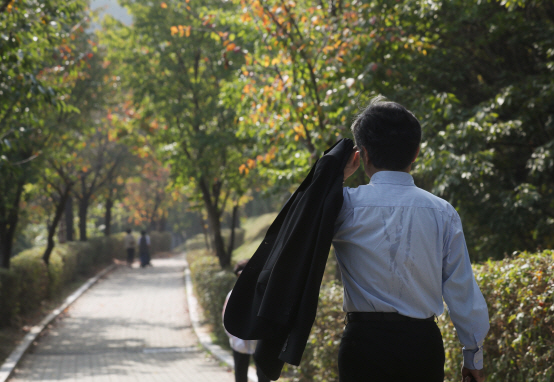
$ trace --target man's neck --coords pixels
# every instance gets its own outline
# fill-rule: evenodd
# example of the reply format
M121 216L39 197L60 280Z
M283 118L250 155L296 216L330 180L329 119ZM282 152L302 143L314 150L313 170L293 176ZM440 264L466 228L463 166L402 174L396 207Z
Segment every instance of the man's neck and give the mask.
M371 178L375 173L383 171L392 171L401 172L410 173L411 169L411 165L406 168L406 169L398 171L399 170L392 170L381 168L377 168L370 164L369 166L365 166L365 172L367 176L371 179Z

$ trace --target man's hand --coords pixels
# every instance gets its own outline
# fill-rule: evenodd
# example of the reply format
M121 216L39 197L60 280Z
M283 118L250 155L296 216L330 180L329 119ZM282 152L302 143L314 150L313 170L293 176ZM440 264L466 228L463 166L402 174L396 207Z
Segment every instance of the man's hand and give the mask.
M465 367L462 367L462 382L472 382L470 381L484 382L485 380L485 374L483 369L479 370L472 370Z
M345 167L344 172L344 176L343 180L345 180L349 177L357 170L360 165L360 152L359 152L357 147L355 146L351 155Z

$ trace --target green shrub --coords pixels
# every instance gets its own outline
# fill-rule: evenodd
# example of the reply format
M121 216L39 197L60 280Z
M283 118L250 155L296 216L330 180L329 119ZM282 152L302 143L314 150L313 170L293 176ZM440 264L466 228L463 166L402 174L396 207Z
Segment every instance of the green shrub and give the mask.
M484 344L485 366L488 381L516 382L523 381L544 382L554 380L554 254L551 250L536 254L522 253L515 257L498 261L490 261L482 265L474 266L475 276L488 304L491 328ZM457 381L461 360L460 347L449 318L444 315L439 319L447 352L446 375L448 381Z
M20 253L11 260L11 270L18 275L18 281L20 284L20 292L18 297L20 309L20 312L24 314L32 311L36 309L40 306L41 301L48 297L49 293L49 277L47 268L42 259L44 248L39 247L27 250Z
M76 269L77 273L82 274L87 274L91 271L94 259L90 245L86 242L74 241L76 242L70 242L63 244L67 249L68 252L75 254L76 264Z
M345 314L342 309L343 290L342 285L335 281L331 281L321 286L320 293L319 304L314 325L310 334L305 352L300 365L298 368L290 368L292 373L296 379L307 381L338 381L338 369L337 360L341 337L344 326L344 318Z
M111 250L111 237L99 236L101 237L97 237L89 239L88 242L91 247L91 251L93 258L93 264L105 264L113 260L114 254Z
M192 260L190 265L193 282L198 300L203 310L205 321L212 327L215 338L215 342L224 345L228 345L228 339L222 325L222 310L225 299L228 293L233 287L237 277L229 270L222 270L216 257L214 256L205 256Z
M63 268L61 277L61 281L63 285L67 284L75 279L77 273L78 255L74 250L73 252L68 245L59 245L54 248L52 256L58 256L62 259L63 263Z
M522 381L545 382L554 380L554 307L553 303L554 287L554 255L551 250L536 254L523 253L516 257L499 261L490 261L485 264L474 266L475 277L488 304L491 328L484 345L487 380L491 382L517 382ZM316 319L301 364L298 368L289 368L294 381L338 381L337 366L337 358L341 334L344 328L342 305L342 287L332 282L323 285L320 292L320 299ZM461 346L449 317L447 313L438 318L446 354L445 381L459 381L462 358Z
M171 249L171 240L172 240L170 232L158 232L154 231L149 233L151 241L151 255L158 253L163 252L169 252Z
M515 257L499 261L490 261L481 265L474 265L475 277L488 304L491 328L484 344L486 379L491 382L545 382L554 380L554 251L546 251L536 254L522 253ZM300 367L285 367L286 374L292 381L338 381L337 358L341 335L344 328L344 313L342 309L343 287L334 280L323 284L320 291L320 299L316 318ZM191 266L195 286L207 320L213 326L215 336L222 342L227 340L221 325L221 306L226 295L234 283L234 275L228 271L221 271L215 256L199 256L200 251L195 251ZM462 357L461 345L449 317L447 312L438 319L443 338L446 356L445 371L445 381L453 382L459 380Z
M198 234L186 240L185 244L184 242L184 247L187 252L191 251L198 250L206 249L206 243L205 238L203 234Z
M0 268L0 327L5 326L10 324L19 311L19 301L18 297L20 293L20 284L18 281L17 273L11 270Z
M37 309L45 298L55 296L62 290L63 286L74 280L77 274L87 275L94 271L96 266L103 266L113 261L114 258L125 258L125 252L123 242L124 234L118 234L108 237L99 237L93 238L86 242L73 242L56 245L51 255L48 268L42 260L43 247L37 247L22 252L13 257L10 270L0 269L0 327L10 324L19 313L26 314ZM169 233L152 233L156 238L156 246L153 246L152 253L166 249L171 245L171 237Z
M64 284L64 262L62 256L59 255L59 252L52 251L47 269L49 281L48 282L48 297L52 298L54 296L60 292L62 287Z

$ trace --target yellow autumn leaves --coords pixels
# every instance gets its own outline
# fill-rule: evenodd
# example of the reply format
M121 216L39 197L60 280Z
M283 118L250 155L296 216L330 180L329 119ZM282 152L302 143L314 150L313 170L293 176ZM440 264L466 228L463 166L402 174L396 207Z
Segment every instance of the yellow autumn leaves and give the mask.
M257 164L262 162L269 163L274 159L278 150L277 146L272 146L269 150L265 155L258 155L255 160L253 159L247 159L246 164L240 164L239 169L240 174L248 175L249 171L254 168Z
M191 26L187 26L180 25L176 26L172 26L170 27L171 33L172 36L178 34L179 34L180 37L187 36L185 37L189 37L191 33Z

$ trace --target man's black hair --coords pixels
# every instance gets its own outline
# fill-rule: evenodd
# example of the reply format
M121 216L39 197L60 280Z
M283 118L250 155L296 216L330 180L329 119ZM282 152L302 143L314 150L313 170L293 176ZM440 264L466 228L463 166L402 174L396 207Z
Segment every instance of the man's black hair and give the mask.
M356 118L352 126L352 131L357 145L362 153L361 146L365 147L369 155L369 159L376 168L397 171L405 170L413 161L421 141L421 126L415 116L403 106L395 102L387 101L382 96L374 98L370 103Z
M129 228L125 231L129 234L131 233L131 229Z

